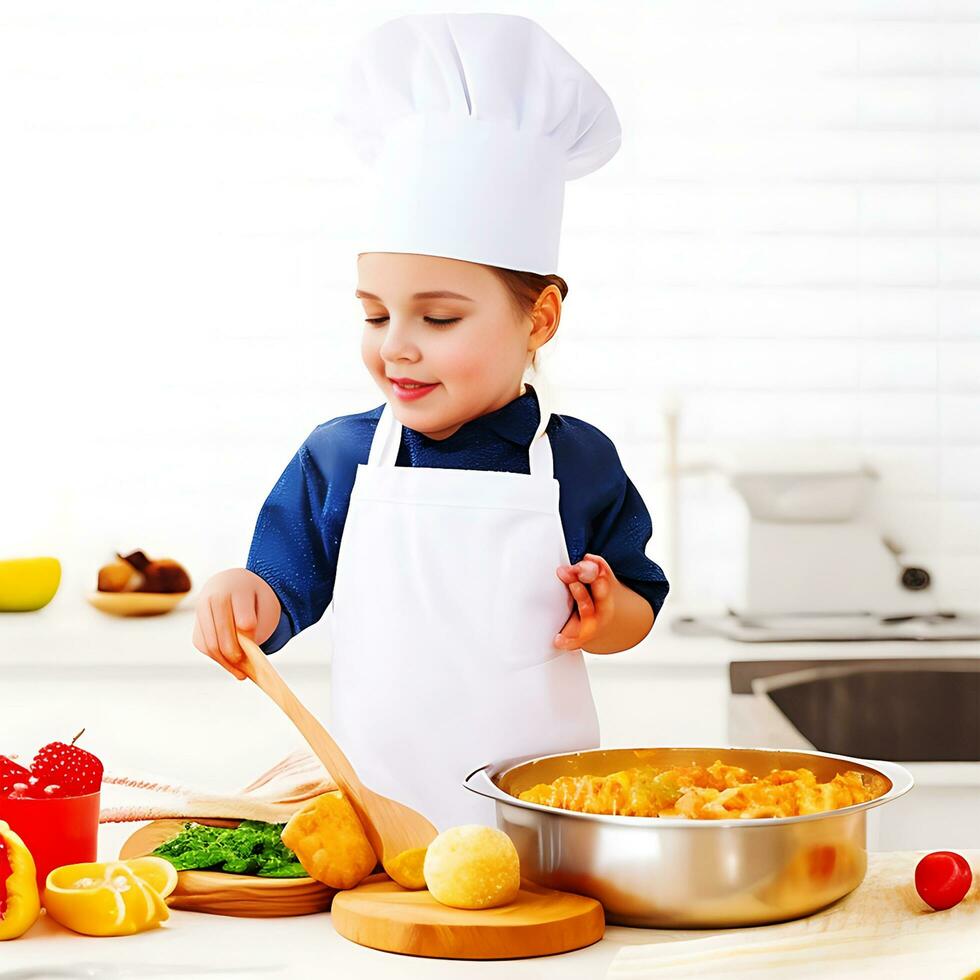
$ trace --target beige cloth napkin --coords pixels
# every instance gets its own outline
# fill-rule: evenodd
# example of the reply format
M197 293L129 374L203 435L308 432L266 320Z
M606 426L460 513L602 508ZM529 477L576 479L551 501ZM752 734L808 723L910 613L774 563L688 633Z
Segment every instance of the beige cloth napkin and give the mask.
M251 783L235 793L221 794L201 788L177 784L162 776L142 774L103 773L103 782L125 789L132 801L100 809L100 823L136 821L170 818L208 818L250 819L279 823L287 821L310 798L337 789L336 784L320 761L306 747L300 747L290 753Z
M961 980L980 968L980 888L977 881L958 907L935 913L918 897L914 887L914 868L926 851L871 852L867 877L857 889L835 905L807 918L777 925L727 931L700 939L694 930L653 932L657 942L625 947L617 953L607 973L607 980L653 980L660 977L737 980L772 980L776 978L824 977L836 980L852 980L886 976L890 980ZM980 872L980 850L961 851L976 873Z

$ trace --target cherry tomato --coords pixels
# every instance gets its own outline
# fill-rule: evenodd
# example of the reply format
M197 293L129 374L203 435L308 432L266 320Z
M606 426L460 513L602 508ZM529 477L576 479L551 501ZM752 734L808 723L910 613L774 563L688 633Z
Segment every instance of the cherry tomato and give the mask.
M961 855L950 851L937 851L927 855L920 860L915 871L915 887L920 897L935 910L939 911L951 908L958 904L970 889L973 875L969 864Z

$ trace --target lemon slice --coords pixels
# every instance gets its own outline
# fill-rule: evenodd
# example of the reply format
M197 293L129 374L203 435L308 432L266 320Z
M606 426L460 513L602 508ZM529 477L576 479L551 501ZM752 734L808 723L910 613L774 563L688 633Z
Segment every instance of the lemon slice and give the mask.
M161 857L149 855L143 857L127 859L120 862L126 865L140 878L159 893L162 898L169 896L174 890L178 882L178 872L171 862Z
M48 914L56 921L72 930L86 935L101 936L127 935L155 927L170 917L169 909L158 891L134 872L126 860L105 863L93 862L62 866L51 871L47 876L43 902ZM153 872L160 875L159 868Z

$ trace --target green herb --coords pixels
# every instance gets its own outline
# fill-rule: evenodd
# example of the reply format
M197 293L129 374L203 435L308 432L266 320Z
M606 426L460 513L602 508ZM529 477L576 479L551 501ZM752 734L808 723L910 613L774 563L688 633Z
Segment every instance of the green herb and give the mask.
M187 820L177 835L157 847L152 853L171 862L177 870L204 869L238 874L280 878L309 877L293 853L281 840L280 835L286 823L269 823L244 819L237 828L215 827Z

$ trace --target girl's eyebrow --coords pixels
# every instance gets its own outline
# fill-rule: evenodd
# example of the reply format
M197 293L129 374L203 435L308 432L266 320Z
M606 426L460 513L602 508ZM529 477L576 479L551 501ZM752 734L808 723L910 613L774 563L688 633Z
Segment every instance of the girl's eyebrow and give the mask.
M462 300L470 302L476 302L468 297L451 291L441 290L434 291L418 292L413 295L411 299L427 299L446 298ZM380 297L365 291L357 290L355 294L356 298L365 298L381 302Z

